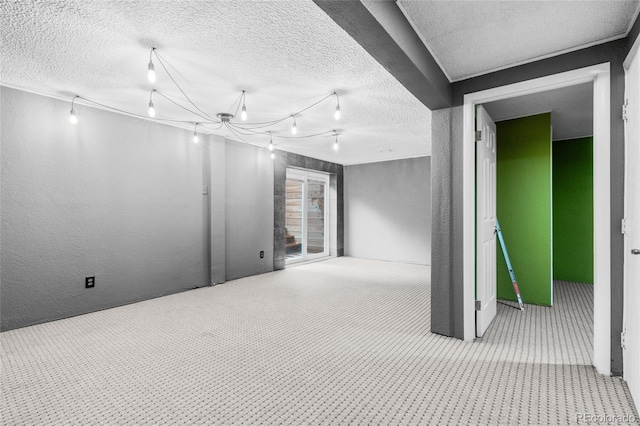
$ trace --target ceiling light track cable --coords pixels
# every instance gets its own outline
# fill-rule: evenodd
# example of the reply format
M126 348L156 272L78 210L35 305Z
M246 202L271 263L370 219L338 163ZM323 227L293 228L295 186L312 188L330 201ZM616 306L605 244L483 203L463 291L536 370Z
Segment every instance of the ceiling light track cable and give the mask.
M156 93L169 101L175 105L194 115L199 117L203 119L208 122L215 123L220 123L220 120L215 119L211 119L208 115L206 116L205 116L186 107L182 105L165 94L156 89L153 89Z
M269 150L273 151L273 131L269 128L292 118L291 136L275 135L275 137L286 139L305 139L335 134L334 150L338 145L338 133L336 129L317 133L297 136L297 117L331 97L336 96L336 105L334 115L335 120L339 120L341 115L339 94L335 91L323 97L310 105L284 117L275 120L259 122L239 123L231 122L240 109L240 117L243 122L247 120L246 91L244 89L231 106L230 111L235 107L234 114L223 112L216 114L220 119L215 119L195 104L172 75L168 68L172 68L180 75L179 71L160 55L155 47L152 47L149 53L149 61L147 69L147 75L150 83L155 84L157 77L153 61L154 55L160 65L169 78L184 97L197 111L195 111L154 88L149 93L148 113L151 118L160 122L186 124L193 125L193 142L198 144L199 138L197 131L198 126L211 131L217 131L224 125L233 135L243 142L258 147L265 146L247 141L241 136L260 136L269 135ZM152 99L155 92L179 108L197 117L199 120L185 120L156 117L156 110ZM75 110L76 99L82 100L105 109L140 118L148 118L146 116L110 106L75 94L72 100L69 120L73 124L78 124L78 117ZM214 128L207 125L219 125ZM272 151L271 157L275 158Z
M149 117L141 114L134 113L104 104L79 95L75 95L72 101L73 104L77 98L89 103L93 104L102 108L124 114L130 116L145 119L149 119ZM154 120L163 122L174 123L194 124L194 120L182 120L163 118L155 117Z
M181 87L171 74L165 65L165 61L170 65L168 61L165 59L158 53L155 47L151 49L151 53L155 54L155 55L165 72L169 77L174 84L192 106L196 108L196 109L210 120L215 121L214 119L196 105Z

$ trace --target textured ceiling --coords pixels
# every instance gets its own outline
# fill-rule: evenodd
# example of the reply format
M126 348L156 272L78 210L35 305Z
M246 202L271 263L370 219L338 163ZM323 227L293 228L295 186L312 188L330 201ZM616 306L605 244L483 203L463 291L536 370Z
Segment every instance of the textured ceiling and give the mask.
M551 118L554 140L570 139L593 135L593 83L583 84L499 101L488 103L483 105L494 121L500 121L532 115L545 112L551 112Z
M467 1L411 0L397 0L405 15L452 82L598 43L623 37L627 34L640 8L640 0L602 0L526 1L520 0L502 1L480 0Z
M170 70L194 103L210 115L229 110L243 89L247 91L246 103L250 122L260 122L284 117L335 91L339 93L343 119L337 122L332 118L336 100L331 99L297 117L299 136L337 129L341 146L337 153L332 150L333 135L304 139L284 139L276 136L290 136L290 119L274 130L274 142L278 148L343 164L362 163L426 155L430 154L430 133L431 113L320 9L310 1L192 1L186 0L86 1L23 0L1 2L0 24L2 68L1 84L71 100L74 94L114 107L146 116L151 86L145 77L150 48L154 45L171 66ZM155 94L154 101L158 116L194 121L202 121ZM158 76L157 89L187 105L155 59ZM247 142L266 146L268 138L264 136L242 136ZM76 110L82 119L82 101ZM238 139L227 131L219 133Z

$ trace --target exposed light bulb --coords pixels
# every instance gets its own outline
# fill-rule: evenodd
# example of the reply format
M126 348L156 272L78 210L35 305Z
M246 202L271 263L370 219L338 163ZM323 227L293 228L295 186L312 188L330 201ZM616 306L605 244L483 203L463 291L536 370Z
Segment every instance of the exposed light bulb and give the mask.
M275 158L275 153L272 152L270 155L270 157L273 161Z
M148 65L148 81L153 84L156 82L156 74L153 62L152 63L151 59Z
M71 107L69 119L70 123L76 125L78 122L78 118L74 109L74 105L75 99L79 97L77 94L72 100L71 105Z
M293 124L291 129L291 133L294 135L297 134L297 124L295 118L295 117L292 118L294 119Z
M333 147L334 151L338 151L339 147L339 145L337 139L336 140L333 145Z
M340 108L339 103L336 107L335 111L334 116L336 120L339 120L341 116Z
M153 89L150 91L149 102L149 108L148 112L150 117L154 118L156 113L152 99L153 93L157 90Z
M198 144L199 140L199 138L197 132L197 126L201 123L195 123L194 126L193 136L193 140L194 144Z
M154 65L152 61L152 55L155 50L155 47L152 47L149 54L148 75L147 73L148 79L148 81L152 84L156 83L156 74Z
M242 103L241 118L242 121L246 121L247 117L246 106L246 99L245 101L246 95L246 91L244 90L242 90L241 99Z
M272 151L274 150L273 142L270 142L269 145L269 150Z

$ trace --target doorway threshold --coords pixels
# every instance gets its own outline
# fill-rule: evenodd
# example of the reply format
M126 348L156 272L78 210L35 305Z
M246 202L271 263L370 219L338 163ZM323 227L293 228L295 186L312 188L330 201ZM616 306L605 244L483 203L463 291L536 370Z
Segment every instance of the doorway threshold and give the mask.
M327 255L329 256L324 256L319 258L309 259L304 261L300 261L291 263L285 263L285 269L287 269L299 266L306 265L313 263L321 262L327 260L338 257L334 255L335 256Z

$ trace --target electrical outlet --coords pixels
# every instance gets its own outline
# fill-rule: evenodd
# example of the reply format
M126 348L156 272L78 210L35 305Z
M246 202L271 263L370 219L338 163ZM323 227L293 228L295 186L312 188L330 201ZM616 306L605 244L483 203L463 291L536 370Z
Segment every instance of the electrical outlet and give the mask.
M86 277L85 280L85 288L94 288L95 286L95 276L90 276L92 277Z
M264 257L264 251L260 251L260 258L263 259Z

